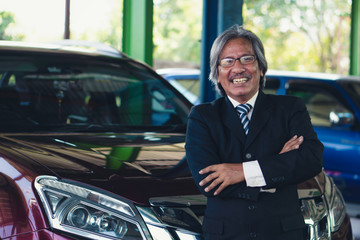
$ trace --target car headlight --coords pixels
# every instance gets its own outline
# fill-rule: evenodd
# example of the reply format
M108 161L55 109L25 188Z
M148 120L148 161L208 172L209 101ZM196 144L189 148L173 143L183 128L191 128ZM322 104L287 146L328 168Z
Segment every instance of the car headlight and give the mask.
M74 234L94 239L110 239L114 238L127 239L145 239L143 229L141 225L141 218L125 200L119 199L106 193L102 193L99 189L92 189L88 186L69 181L61 180L51 176L41 176L36 178L35 183L35 187L44 206L50 225L55 229Z

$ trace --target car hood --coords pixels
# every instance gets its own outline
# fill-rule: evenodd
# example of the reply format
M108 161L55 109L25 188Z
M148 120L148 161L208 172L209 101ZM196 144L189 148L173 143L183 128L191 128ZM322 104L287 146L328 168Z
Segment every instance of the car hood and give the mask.
M39 175L50 175L75 180L101 188L114 193L138 203L148 204L150 197L159 197L198 194L198 191L188 170L185 158L184 142L185 134L166 133L162 134L152 133L124 133L120 134L110 133L93 133L81 134L67 133L45 134L18 134L0 134L1 142L0 154L6 156L20 166L25 166L27 176L34 178Z

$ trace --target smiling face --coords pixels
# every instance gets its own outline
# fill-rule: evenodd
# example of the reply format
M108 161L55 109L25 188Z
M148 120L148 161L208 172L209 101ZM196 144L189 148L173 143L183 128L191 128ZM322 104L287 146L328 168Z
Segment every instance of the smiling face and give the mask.
M244 65L240 63L240 61L236 60L234 65L230 67L223 67L218 64L218 81L228 96L236 100L241 103L245 103L254 96L259 89L260 78L263 74L259 67L258 61L256 60L252 63ZM255 55L252 45L250 41L244 38L236 38L228 41L225 45L218 59L229 58L239 58L246 55Z

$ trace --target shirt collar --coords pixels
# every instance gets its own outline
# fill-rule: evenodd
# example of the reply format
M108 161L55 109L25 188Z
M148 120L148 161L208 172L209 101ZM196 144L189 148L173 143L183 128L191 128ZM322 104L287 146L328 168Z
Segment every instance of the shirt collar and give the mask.
M251 105L253 110L253 107L254 109L256 99L258 95L259 91L256 92L256 93L247 103ZM235 108L240 104L239 102L228 96L227 96L234 107Z

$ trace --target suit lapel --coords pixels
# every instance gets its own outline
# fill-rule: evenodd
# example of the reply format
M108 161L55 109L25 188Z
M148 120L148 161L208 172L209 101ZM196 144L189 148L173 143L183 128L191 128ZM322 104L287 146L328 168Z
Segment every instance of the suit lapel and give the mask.
M271 105L267 99L267 96L261 91L259 91L259 94L256 101L249 127L249 132L246 141L245 148L246 148L255 140L257 136L265 125L270 117Z
M224 109L224 111L222 115L224 124L228 127L231 132L235 134L236 138L243 144L245 144L246 137L245 132L240 121L240 119L237 114L235 109L230 101L226 96L225 98L224 105L222 109Z

